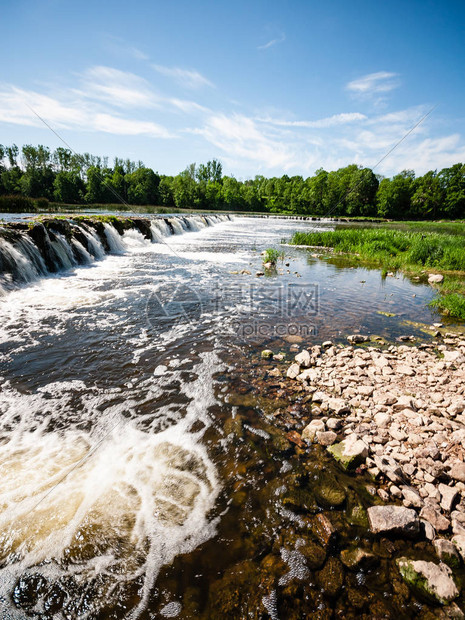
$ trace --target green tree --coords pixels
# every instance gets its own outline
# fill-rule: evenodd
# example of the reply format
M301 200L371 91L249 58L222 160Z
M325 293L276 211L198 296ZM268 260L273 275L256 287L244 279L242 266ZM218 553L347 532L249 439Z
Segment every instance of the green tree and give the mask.
M411 205L411 199L414 189L414 172L406 170L390 179L383 179L380 184L377 196L378 208L378 215L382 217L404 219L410 211Z
M129 203L143 205L156 205L160 203L158 189L160 183L160 179L159 175L155 174L151 168L139 168L127 174L125 178L128 187L127 191Z
M451 167L443 169L439 174L440 183L444 194L444 215L449 218L465 218L465 164L458 163Z
M430 171L421 177L419 177L414 181L413 194L411 200L410 216L414 218L433 218L438 217L442 208L444 201L444 191L439 178L435 171Z
M53 197L55 201L62 202L67 204L78 203L82 201L85 194L85 185L79 174L73 171L61 171L57 173L53 182Z

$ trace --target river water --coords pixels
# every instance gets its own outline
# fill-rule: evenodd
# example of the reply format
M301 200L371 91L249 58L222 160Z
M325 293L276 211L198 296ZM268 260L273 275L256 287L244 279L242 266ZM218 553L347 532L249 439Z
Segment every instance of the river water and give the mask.
M297 547L290 549L278 541L283 527L299 519L281 506L274 481L294 466L266 452L269 435L260 403L254 403L244 386L244 368L266 346L289 354L292 343L310 344L360 331L393 339L404 333L420 335L417 327L402 321L435 321L426 304L434 295L429 286L400 277L382 278L380 272L313 257L310 251L283 246L285 258L263 277L260 253L271 246L277 248L297 230L329 226L313 222L238 218L196 231L161 238L153 244L133 230L114 240L112 254L90 264L38 279L0 297L0 563L0 609L2 618L198 618L215 618L231 609L222 597L228 575L246 575L232 588L249 595L250 607L239 602L232 617L294 618L290 611L280 611L277 589L313 582ZM285 569L275 570L275 582L253 580L264 571L260 564L273 547ZM332 607L302 593L299 613L306 609L310 618L314 605ZM247 438L228 432L239 413L246 420ZM389 583L378 597L386 599Z

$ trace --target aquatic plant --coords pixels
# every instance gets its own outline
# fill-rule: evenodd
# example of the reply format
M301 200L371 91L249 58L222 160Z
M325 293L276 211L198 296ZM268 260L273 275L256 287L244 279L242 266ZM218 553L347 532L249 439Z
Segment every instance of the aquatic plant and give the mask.
M263 264L270 263L274 267L279 259L284 260L284 255L285 257L284 251L273 248L268 248L263 252L262 260Z
M437 310L441 313L458 319L465 320L465 298L463 295L456 293L447 293L441 295L430 302L429 306Z

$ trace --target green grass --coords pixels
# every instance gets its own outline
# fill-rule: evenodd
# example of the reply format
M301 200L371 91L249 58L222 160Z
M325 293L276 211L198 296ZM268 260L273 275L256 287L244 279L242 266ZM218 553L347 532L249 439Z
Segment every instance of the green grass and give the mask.
M465 296L457 293L446 293L436 298L429 303L429 306L437 310L442 314L463 320L465 320Z
M348 228L332 231L304 233L300 232L295 233L291 240L291 244L325 247L331 247L337 252L352 254L363 260L375 263L384 268L393 270L410 268L415 271L425 267L440 271L465 271L465 242L457 235L452 235L433 233L410 232L377 228Z
M271 263L274 267L279 259L283 260L285 255L283 251L272 248L268 248L264 253L262 259L263 264Z
M408 273L418 273L422 271L431 271L444 272L446 276L443 283L439 288L441 295L430 303L432 307L448 316L465 320L465 283L463 279L465 272L465 242L463 232L459 233L458 226L464 226L457 223L457 229L451 234L380 228L341 228L334 231L314 232L306 233L296 232L291 239L291 244L333 248L335 252L347 254L355 261L380 267L385 275L388 271L401 270ZM422 230L427 229L423 225Z

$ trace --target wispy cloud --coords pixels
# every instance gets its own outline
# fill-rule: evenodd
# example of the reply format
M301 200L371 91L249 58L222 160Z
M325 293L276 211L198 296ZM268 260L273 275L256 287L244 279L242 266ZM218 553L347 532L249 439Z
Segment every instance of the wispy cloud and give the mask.
M181 85L190 89L196 89L207 86L210 87L214 87L213 83L196 70L189 70L176 67L168 67L156 64L152 65L154 70L161 74L174 80Z
M144 52L138 48L130 44L122 38L109 34L104 34L102 37L102 44L105 49L116 56L127 59L128 56L136 60L147 61L149 60L149 56Z
M382 71L363 76L352 81L346 85L346 89L352 93L361 96L371 96L392 91L400 85L399 76L395 73Z
M224 114L215 114L207 118L204 128L195 131L216 147L222 150L227 157L251 161L261 169L282 167L280 168L287 169L296 163L290 146L268 134L252 119L243 115L235 114L229 116Z
M179 159L195 157L199 149L214 157L218 152L234 173L248 176L259 172L269 175L295 174L310 175L320 166L330 170L353 163L372 168L430 109L423 105L381 113L342 112L317 119L298 119L273 108L267 108L266 113L251 115L231 111L231 103L226 99L223 106L206 107L195 101L179 98L169 91L161 92L148 80L141 76L112 67L96 66L78 74L74 87L42 84L40 88L22 88L14 84L0 84L0 123L25 127L21 135L28 136L29 128L43 126L30 107L55 128L82 132L179 140ZM465 160L465 141L459 133L448 134L432 114L406 138L376 171L389 175L406 168L414 168L418 174ZM379 90L379 81L391 79L386 77L367 80ZM351 92L370 92L366 87L359 86ZM187 138L191 134L198 136L195 142Z
M299 120L283 120L268 118L262 118L256 119L262 122L269 123L277 126L301 128L325 128L357 122L363 121L367 119L366 115L359 113L341 113L313 121Z
M83 72L79 77L81 82L80 88L75 91L79 94L84 97L103 101L115 106L123 108L130 107L136 107L149 108L160 103L160 99L152 89L148 81L132 73L105 66L95 66Z
M80 131L102 132L120 135L146 135L158 138L171 138L175 136L169 130L157 123L147 120L130 119L116 112L103 109L98 103L88 101L72 91L61 94L61 98L42 94L34 91L21 89L11 85L4 85L0 90L0 121L25 126L43 126L36 113L55 128L60 129L64 128Z
M281 35L277 37L270 40L266 43L257 47L258 50L264 50L268 49L277 44L284 42L286 40L286 36L283 32Z

